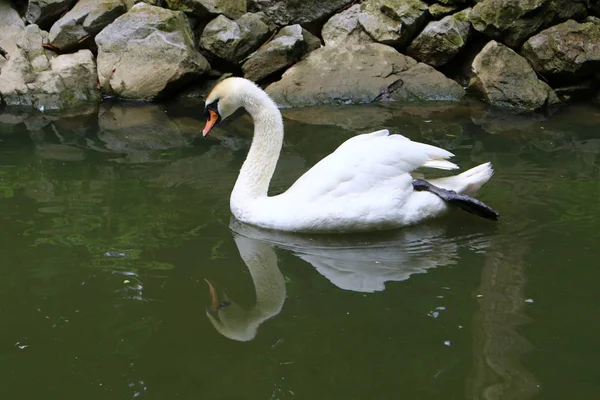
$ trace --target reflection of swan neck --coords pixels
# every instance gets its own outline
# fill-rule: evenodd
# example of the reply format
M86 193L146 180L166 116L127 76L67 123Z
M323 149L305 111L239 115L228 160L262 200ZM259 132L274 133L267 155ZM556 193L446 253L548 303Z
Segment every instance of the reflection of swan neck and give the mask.
M272 247L266 243L240 236L234 238L243 261L249 269L255 289L256 299L255 305L248 311L243 310L240 306L232 302L226 306L219 308L215 313L207 312L207 316L216 329L225 336L231 339L241 341L248 341L254 339L258 328L263 322L276 315L281 311L286 295L286 290L284 278L277 266L277 257Z
M285 284L283 276L278 268L276 255L273 249L268 245L261 242L257 242L250 248L245 248L240 245L240 241L236 239L240 253L250 272L255 287L256 303L252 311L261 322L280 312L285 298Z

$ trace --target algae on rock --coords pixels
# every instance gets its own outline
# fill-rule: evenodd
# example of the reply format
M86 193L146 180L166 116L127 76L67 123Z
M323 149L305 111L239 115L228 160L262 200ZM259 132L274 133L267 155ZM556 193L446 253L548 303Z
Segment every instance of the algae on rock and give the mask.
M236 20L232 20L222 15L220 15L208 23L205 28L200 39L200 46L221 58L234 63L238 63L253 51L257 49L271 34L275 27L268 21L263 13L248 13Z
M419 0L369 0L361 4L361 12L358 19L365 31L377 42L391 45L406 46L421 28L425 24L428 13L428 8L427 4Z
M582 78L588 77L600 71L600 23L592 22L579 23L573 20L569 20L545 30L527 40L522 47L521 54L529 60L535 70L548 78L570 83Z
M453 15L445 17L439 21L430 22L425 28L413 41L407 49L407 54L419 60L436 67L444 65L454 58L466 45L471 32L471 25L467 18L471 9L469 8Z
M242 66L245 78L255 81L262 79L295 63L303 56L313 50L321 46L320 40L301 27L299 24L283 27L274 38L254 53Z
M569 19L585 16L587 0L482 0L475 5L470 15L470 20L476 30L513 48L517 48L532 35L549 26Z

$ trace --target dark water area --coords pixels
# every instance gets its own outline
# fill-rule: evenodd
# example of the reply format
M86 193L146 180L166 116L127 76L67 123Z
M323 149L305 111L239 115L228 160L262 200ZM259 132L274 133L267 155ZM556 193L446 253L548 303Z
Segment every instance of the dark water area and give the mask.
M452 151L462 170L492 160L496 173L477 196L502 213L497 224L459 211L420 225L385 233L336 236L293 235L260 230L231 220L229 195L251 141L252 123L244 114L215 128L213 137L202 139L200 132L204 124L200 102L163 104L106 103L83 114L57 116L7 111L0 114L0 384L0 397L7 399L53 398L118 399L532 399L595 398L600 390L599 344L600 282L600 109L574 105L547 116L514 116L467 104L402 105L398 104L283 110L286 136L271 193L282 192L306 170L351 136L383 128Z

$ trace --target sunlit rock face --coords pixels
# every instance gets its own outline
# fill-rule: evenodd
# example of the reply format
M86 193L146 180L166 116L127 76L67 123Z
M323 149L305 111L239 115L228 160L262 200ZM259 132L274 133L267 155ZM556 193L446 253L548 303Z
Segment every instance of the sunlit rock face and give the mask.
M280 106L303 106L321 104L350 104L369 103L382 98L404 100L456 100L464 97L464 91L458 84L432 68L398 52L390 46L375 43L343 46L325 46L310 53L307 58L298 63L284 73L281 80L269 86L266 90Z
M539 79L527 60L509 48L494 41L490 41L477 56L472 65L474 75L471 79L470 87L481 94L488 103L496 106L518 110L531 111L542 109L550 105L558 103L558 99L551 87Z
M199 77L210 69L210 64L195 48L192 32L187 18L184 13L142 3L138 3L130 10L100 32L96 37L98 48L98 75L99 83L105 93L129 99L155 99L165 92L190 80Z

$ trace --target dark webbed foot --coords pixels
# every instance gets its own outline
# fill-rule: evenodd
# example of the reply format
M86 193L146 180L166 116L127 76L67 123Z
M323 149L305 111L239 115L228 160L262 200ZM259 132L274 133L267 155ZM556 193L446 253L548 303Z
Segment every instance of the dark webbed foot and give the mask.
M422 179L414 179L412 183L414 190L419 191L427 191L437 195L439 197L448 203L458 207L466 211L487 219L498 220L500 214L496 211L481 201L466 195L459 194L454 191L440 188Z

